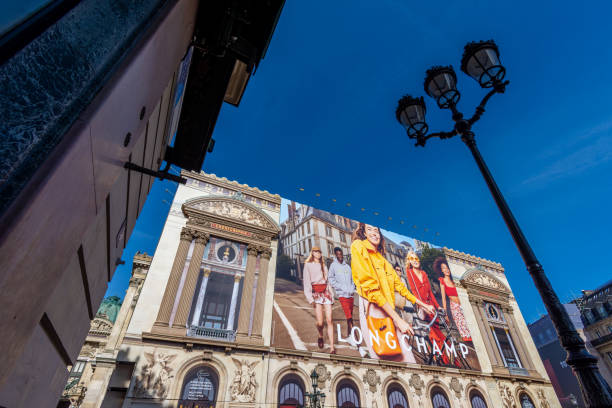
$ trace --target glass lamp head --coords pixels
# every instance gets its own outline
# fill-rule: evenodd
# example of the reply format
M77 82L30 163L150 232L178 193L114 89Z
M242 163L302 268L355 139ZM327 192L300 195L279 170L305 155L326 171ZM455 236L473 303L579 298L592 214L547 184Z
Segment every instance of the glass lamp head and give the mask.
M319 375L315 372L317 371L313 369L313 370L310 377L311 377L312 384L314 388L317 388L318 384L318 379Z
M396 110L396 117L398 121L406 130L409 137L417 139L426 135L428 127L425 121L425 117L426 109L423 97L416 98L406 95L399 100Z
M481 87L486 88L490 88L502 81L505 75L505 69L501 64L499 58L499 51L494 41L490 40L489 41L471 42L465 46L461 64L461 70L468 75L478 81Z
M459 101L460 95L456 88L457 78L452 66L435 66L426 71L426 76L424 86L426 93L437 101L438 106L443 109L448 108L455 104Z

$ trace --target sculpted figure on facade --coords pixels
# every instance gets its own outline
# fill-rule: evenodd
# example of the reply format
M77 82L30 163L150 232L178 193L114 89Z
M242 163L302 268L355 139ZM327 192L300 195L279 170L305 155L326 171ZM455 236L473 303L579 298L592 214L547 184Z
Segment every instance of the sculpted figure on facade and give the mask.
M503 406L503 408L517 408L514 396L513 395L511 388L507 384L499 383L498 382L498 386L502 400Z
M550 408L550 405L547 400L544 389L538 389L537 394L538 399L540 400L540 404L541 408Z
M258 385L256 378L255 366L260 362L256 360L250 364L247 360L240 360L233 358L232 359L236 367L235 376L230 388L231 399L237 402L254 402Z
M173 370L169 365L177 356L155 351L151 353L143 353L147 359L147 363L142 367L140 376L137 379L134 389L134 393L137 398L143 396L157 398L165 398L167 394L170 380L173 376L170 374Z

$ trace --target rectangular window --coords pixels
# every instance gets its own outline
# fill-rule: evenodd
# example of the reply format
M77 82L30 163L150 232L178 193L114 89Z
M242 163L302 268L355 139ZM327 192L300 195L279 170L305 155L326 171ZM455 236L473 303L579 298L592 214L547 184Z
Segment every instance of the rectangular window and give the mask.
M340 241L344 243L345 241L346 243L346 237L344 233L340 232Z
M81 377L82 374L86 363L86 361L78 360L77 360L72 368L72 369L69 376L72 377Z
M491 329L497 345L506 367L514 367L523 368L520 362L510 335L509 334L506 329L501 328L492 326Z
M310 238L308 238L308 243L309 253L312 249L312 239Z
M332 230L330 226L327 225L325 226L326 234L329 237L333 236L332 235Z
M330 257L334 254L333 247L334 246L330 243L328 243L328 252Z
M307 225L307 231L309 235L311 232L310 221L308 221L306 225Z

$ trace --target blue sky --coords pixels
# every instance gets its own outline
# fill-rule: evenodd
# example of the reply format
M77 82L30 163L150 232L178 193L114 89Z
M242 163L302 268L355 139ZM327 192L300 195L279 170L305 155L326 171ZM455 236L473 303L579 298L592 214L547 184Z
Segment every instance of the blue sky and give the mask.
M471 155L459 139L429 141L425 148L416 148L393 117L397 101L403 94L423 95L424 71L431 66L452 64L458 72L458 86L463 95L458 107L469 116L484 94L475 81L458 71L464 44L473 40L496 39L510 84L505 95L495 95L474 130L482 153L561 300L600 285L612 277L608 256L609 248L612 154L612 114L608 97L612 92L612 81L606 80L612 70L610 3L590 1L588 7L575 2L513 2L463 1L433 3L383 0L375 2L339 1L287 1L266 56L248 85L239 109L226 104L221 111L214 134L217 144L204 163L204 170L277 193L281 196L374 224L385 229L501 262L527 322L532 321L545 310ZM128 263L119 269L108 293L122 296L128 283L131 257L137 249L153 253L169 207L175 186L168 182L156 182L123 257ZM451 129L450 112L439 110L431 98L426 98L428 125L434 131Z

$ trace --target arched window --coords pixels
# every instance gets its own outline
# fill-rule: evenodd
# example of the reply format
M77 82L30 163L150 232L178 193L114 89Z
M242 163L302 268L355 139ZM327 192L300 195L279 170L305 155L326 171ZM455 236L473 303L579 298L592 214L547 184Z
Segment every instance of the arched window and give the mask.
M348 380L344 380L339 383L337 387L337 406L341 408L360 408L359 397L359 393L356 386L353 382Z
M278 400L279 408L290 407L304 407L304 385L300 378L294 375L288 375L282 379L279 388Z
M470 393L470 400L472 408L487 408L487 406L485 401L482 395L478 391L474 390Z
M388 388L388 408L409 408L409 405L407 399L403 390L399 385L395 384Z
M446 396L445 392L440 388L437 387L433 389L431 393L431 397L433 408L450 408L450 404L447 397Z
M184 378L181 394L181 399L179 402L179 408L200 408L213 407L217 398L218 382L218 376L215 370L207 366L199 366L190 370Z
M521 404L521 408L535 408L535 406L531 399L530 398L526 393L522 393L519 398L520 404Z

